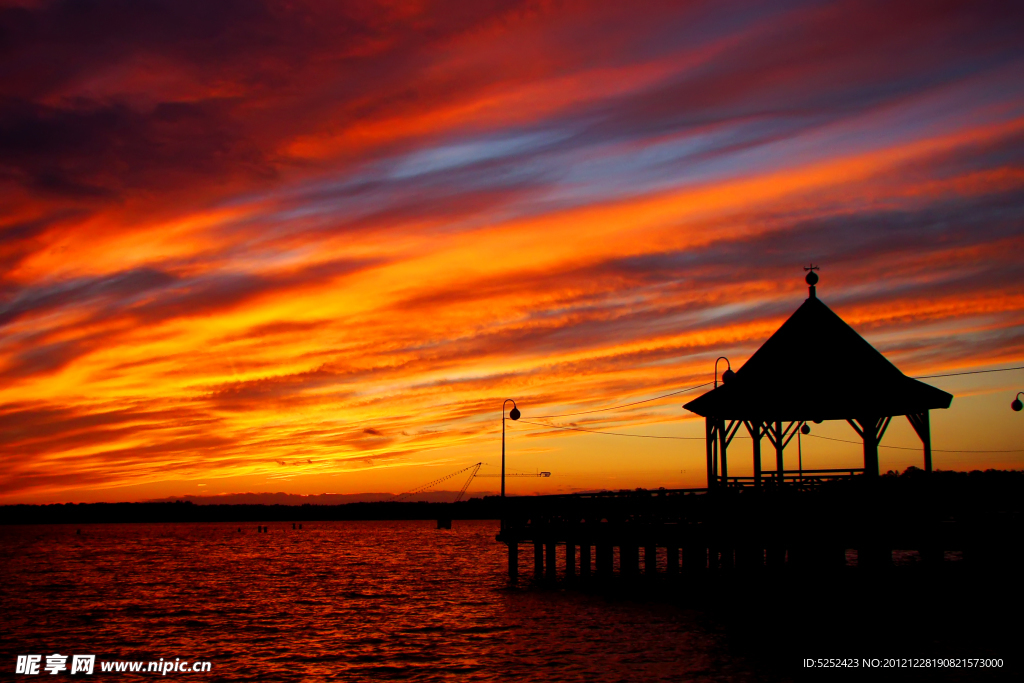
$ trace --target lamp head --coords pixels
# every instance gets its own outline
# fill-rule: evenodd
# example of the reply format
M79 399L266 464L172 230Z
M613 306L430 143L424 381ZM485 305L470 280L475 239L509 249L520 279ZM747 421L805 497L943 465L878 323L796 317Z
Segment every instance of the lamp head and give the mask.
M722 375L722 381L723 383L732 376L731 364L726 356L716 358L714 367L715 371L715 376L714 385L717 389L719 380L718 369L719 363L721 360L725 360L727 365L727 369Z
M517 407L513 407L508 416L514 421L520 419L521 413Z
M722 382L725 383L730 381L735 376L735 372L730 369L732 368L727 368L722 374Z
M801 426L800 430L803 435L808 435L811 431L811 430L810 426L805 423Z
M1011 408L1016 412L1020 412L1024 407L1024 403L1022 403L1019 397L1014 399L1014 400L1011 404Z

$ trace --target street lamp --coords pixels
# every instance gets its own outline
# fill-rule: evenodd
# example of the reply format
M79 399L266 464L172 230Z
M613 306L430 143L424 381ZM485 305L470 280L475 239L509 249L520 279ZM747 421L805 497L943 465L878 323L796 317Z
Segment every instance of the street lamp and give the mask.
M506 399L503 404L502 425L502 450L501 473L501 497L505 498L505 421L506 417L505 412L505 407L508 402L513 402L513 409L509 412L508 417L514 421L519 419L521 415L513 399Z
M715 378L714 387L718 388L718 363L722 360L726 360L727 368L722 374L722 380L723 384L728 381L731 380L735 373L731 369L731 365L728 358L723 356L716 359L715 366Z
M1024 392L1018 392L1014 400L1011 404L1012 411L1019 412L1024 408L1024 403L1021 402L1020 397Z

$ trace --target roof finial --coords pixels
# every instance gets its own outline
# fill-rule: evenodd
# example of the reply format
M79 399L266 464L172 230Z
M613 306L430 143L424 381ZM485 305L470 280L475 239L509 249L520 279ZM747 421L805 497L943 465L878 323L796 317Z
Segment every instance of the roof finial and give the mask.
M819 270L819 267L814 265L812 261L809 267L804 267L804 269L807 273L805 280L809 287L809 298L813 299L816 298L816 290L815 286L819 279L818 275L814 271Z

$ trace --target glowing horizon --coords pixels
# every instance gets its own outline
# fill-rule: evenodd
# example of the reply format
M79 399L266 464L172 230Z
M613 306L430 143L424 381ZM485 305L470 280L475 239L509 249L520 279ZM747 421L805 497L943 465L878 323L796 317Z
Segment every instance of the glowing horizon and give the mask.
M818 296L909 376L1024 365L1024 56L1013 11L974 3L653 3L637 12L616 3L381 3L340 8L331 3L201 6L187 2L111 3L13 2L0 8L0 29L11 38L0 106L0 263L0 415L3 457L0 503L143 499L228 492L399 493L477 461L498 464L501 402L516 398L525 418L626 404L710 381L715 357L726 354L737 368L806 297L802 265L822 265ZM510 425L510 469L553 471L552 479L516 481L517 492L704 485L704 442L632 439ZM934 466L945 470L1024 467L1024 420L1007 406L1024 379L1009 372L928 380L955 395L951 410L933 413ZM694 394L554 423L661 436L701 437L703 423L679 407ZM858 446L804 439L805 458L817 466L857 465ZM881 449L882 470L920 464L918 452ZM882 445L917 446L908 424L895 420ZM855 440L848 425L822 425L813 435ZM730 453L730 469L741 475L746 458Z

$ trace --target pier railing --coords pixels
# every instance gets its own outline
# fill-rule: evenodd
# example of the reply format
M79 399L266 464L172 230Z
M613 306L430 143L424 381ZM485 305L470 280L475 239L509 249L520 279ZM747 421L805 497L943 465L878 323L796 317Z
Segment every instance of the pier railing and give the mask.
M503 503L501 540L524 542L538 537L564 533L587 538L596 538L611 535L626 538L636 534L642 529L645 535L662 536L668 534L675 537L683 526L702 524L708 513L706 489L638 489L515 498L506 498Z
M762 471L760 477L750 476L728 476L723 481L724 485L731 487L753 487L759 484L767 487L783 485L800 487L804 488L816 486L829 481L849 480L864 474L864 468L840 468L836 469L821 469L785 470L780 474L777 470L767 471Z

